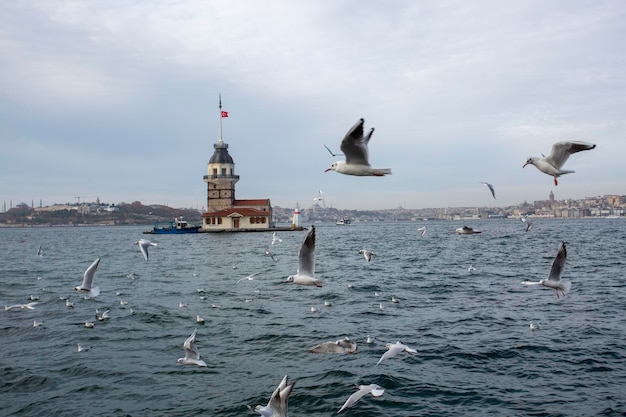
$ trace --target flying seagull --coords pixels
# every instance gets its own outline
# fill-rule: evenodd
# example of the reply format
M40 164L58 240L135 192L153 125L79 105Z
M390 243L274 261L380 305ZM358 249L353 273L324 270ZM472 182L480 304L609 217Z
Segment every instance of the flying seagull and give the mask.
M337 161L324 171L327 172L333 170L341 174L360 176L383 176L391 173L391 169L375 169L370 166L368 159L368 144L374 131L373 127L365 137L363 131L364 119L361 118L347 133L341 143L341 149L345 156L345 161Z
M141 239L135 242L135 244L139 245L139 247L143 256L146 261L148 261L148 248L151 246L157 246L157 244L150 241L146 239Z
M557 298L559 298L559 291L564 297L571 287L571 282L567 281L561 279L565 265L567 256L566 246L565 242L560 242L559 248L552 265L548 279L543 279L537 282L523 281L522 285L541 285L555 289Z
M489 188L494 199L496 199L495 192L495 190L492 184L485 182L481 182L481 184L482 184Z
M293 380L289 381L287 375L285 375L278 386L273 392L267 405L265 406L258 405L255 407L248 406L249 409L256 412L265 417L288 417L288 403L289 397L297 381Z
M526 217L521 217L521 221L525 223L526 223L526 227L525 231L528 232L532 227L532 221L528 220Z
M363 254L364 257L368 263L370 262L375 253L371 251L363 249L362 249L358 251L359 254Z
M358 390L349 397L337 413L340 413L347 408L351 407L360 399L365 395L370 394L375 397L378 397L384 394L384 389L380 386L376 384L370 384L368 385L360 385Z
M207 365L204 361L200 359L199 351L195 344L197 329L195 329L192 333L184 342L183 346L185 353L185 357L177 359L177 363L180 363L184 365L196 365L202 367L206 367Z
M299 262L299 267L295 275L289 275L285 282L291 282L295 284L306 285L314 285L318 287L323 286L323 280L319 279L315 277L315 262L314 258L315 246L315 227L313 224L305 237L298 254Z
M561 169L571 154L583 151L594 149L597 145L581 141L563 141L553 144L550 155L543 157L529 157L526 161L522 168L530 164L534 165L537 169L546 174L554 177L554 183L556 187L558 184L557 178L562 175L576 172L571 170L563 170Z
M93 286L93 282L94 276L99 264L101 258L98 258L85 270L83 280L80 286L75 287L74 289L79 292L86 293L90 297L96 297L99 295L100 291L97 286Z
M402 342L398 341L395 343L388 343L384 346L389 350L383 354L379 360L376 365L380 364L385 360L389 358L393 357L403 352L410 354L414 354L418 352L417 351L405 345Z

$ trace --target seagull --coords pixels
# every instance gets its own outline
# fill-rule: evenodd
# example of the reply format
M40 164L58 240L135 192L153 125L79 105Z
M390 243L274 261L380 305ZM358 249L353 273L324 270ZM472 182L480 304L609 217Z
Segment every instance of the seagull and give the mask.
M273 253L269 251L270 250L266 248L265 252L266 254L267 255L271 257L272 261L276 262L277 258Z
M318 196L313 199L314 204L315 203L319 203L319 202L324 200L322 196L322 190L319 190L318 195Z
M235 283L237 284L243 280L247 280L250 281L254 279L254 276L258 275L258 273L254 273L247 276L241 278Z
M38 257L42 257L43 255L42 247L41 244L38 248L37 255Z
M339 156L343 156L343 154L337 153L333 153L330 148L328 148L324 143L324 146L330 154L334 157Z
M84 273L83 280L81 285L74 288L78 292L86 293L89 297L93 298L99 296L100 290L97 286L93 286L93 282L94 276L99 264L101 258L97 258L86 270Z
M529 326L530 330L532 331L538 329L539 325L530 321Z
M77 352L84 352L90 350L93 346L86 347L81 345L79 342L77 345Z
M206 367L207 365L204 361L200 360L200 356L198 348L195 345L195 340L197 329L195 329L192 333L185 341L183 345L185 352L185 357L177 359L177 363L181 363L184 365L195 365L203 367Z
M373 342L375 338L374 336L370 336L368 333L366 340L366 343L369 344L373 343Z
M39 327L43 325L43 321L39 321L35 320L33 322L33 327Z
M360 176L383 176L391 173L391 169L375 169L370 166L368 159L368 144L374 131L373 127L365 137L363 131L364 120L362 117L347 133L341 143L341 149L345 156L346 161L337 161L324 171L327 172L333 170L341 174Z
M199 315L197 315L196 318L197 323L202 324L206 323L205 322L205 319Z
M543 279L537 282L523 281L522 285L541 285L555 289L557 298L559 298L559 291L564 297L571 287L571 282L565 280L561 281L561 277L565 266L567 255L566 246L565 242L560 242L559 248L552 265L548 279Z
M93 328L95 327L95 323L91 322L85 322L84 325L85 328Z
M150 241L146 239L141 239L133 243L138 245L145 260L148 261L148 248L151 246L157 246L157 244Z
M363 254L367 262L370 262L372 258L372 257L376 254L371 251L363 249L362 249L358 251L359 254Z
M387 359L395 356L403 352L410 354L414 354L418 352L414 349L410 348L399 341L395 343L388 343L384 346L389 350L383 354L377 363L377 365Z
M493 185L489 183L485 182L479 182L482 184L488 187L491 192L492 195L494 199L496 199L495 195L495 191Z
M467 269L470 273L475 271L475 267L472 265L470 265Z
M288 376L285 375L278 386L273 392L267 405L265 406L258 405L255 407L248 406L249 409L258 413L264 417L288 417L288 401L291 393L297 380L288 381Z
M526 230L524 231L528 232L532 227L532 222L525 217L522 217L521 220L522 222L526 223Z
M345 338L335 341L330 341L321 343L310 348L308 351L312 353L347 353L352 354L357 352L358 347L356 343L351 340L347 337L343 337Z
M69 298L65 300L65 306L68 308L74 308L74 303L69 300Z
M110 310L106 310L104 311L100 314L99 310L97 309L96 308L95 314L95 318L99 321L104 321L110 318L109 317Z
M299 267L295 275L290 275L285 282L291 282L295 284L306 285L314 285L318 287L323 287L323 282L321 279L315 278L315 264L314 260L315 244L315 227L313 224L305 237L298 254L299 262Z
M277 242L282 242L282 239L277 236L276 232L273 232L271 243L273 245Z
M120 301L120 306L125 306L129 304L129 302L121 300Z
M421 231L421 237L423 237L425 235L426 231L426 227L421 227L417 229L420 233Z
M399 301L399 298L394 295L393 295L391 299L392 302L395 303L399 303L400 299Z
M530 164L534 165L537 169L546 174L554 177L554 183L556 187L558 184L557 178L562 175L576 172L571 170L560 170L571 154L583 151L594 149L597 145L581 141L563 141L553 144L550 155L543 157L529 157L526 161L522 168Z
M347 408L351 407L360 399L365 395L370 394L375 397L378 397L384 394L384 389L380 386L376 384L371 384L367 385L360 385L358 390L350 396L339 410L338 413L340 413Z
M29 300L32 301L38 301L40 298L38 296L31 294L29 296Z

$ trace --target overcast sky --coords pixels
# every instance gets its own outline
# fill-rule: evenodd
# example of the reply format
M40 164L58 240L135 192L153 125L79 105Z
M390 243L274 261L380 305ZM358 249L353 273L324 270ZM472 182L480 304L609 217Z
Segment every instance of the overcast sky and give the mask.
M327 206L349 209L419 208L453 206L502 206L546 198L552 189L557 199L626 193L626 2L593 0L534 1L396 0L387 2L363 0L273 1L256 0L0 1L0 197L4 202L45 204L96 200L112 203L137 201L181 207L205 208L207 164L219 135L218 94L229 117L223 120L223 137L236 164L237 198L270 198L273 205L309 207L321 189ZM324 143L337 152L344 134L360 118L376 130L370 144L370 164L377 168L392 168L393 175L382 177L353 177L324 171L335 159L323 147ZM596 149L571 156L565 167L577 172L560 178L559 185L532 166L521 169L527 157L549 153L552 143L562 140L582 140L598 144ZM496 191L496 201L479 181L492 182Z

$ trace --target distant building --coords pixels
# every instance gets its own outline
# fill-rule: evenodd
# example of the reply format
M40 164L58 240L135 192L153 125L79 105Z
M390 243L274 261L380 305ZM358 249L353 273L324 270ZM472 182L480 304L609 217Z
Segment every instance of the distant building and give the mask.
M225 112L221 112L221 99L220 102L220 139L214 146L214 153L208 162L208 174L204 176L204 181L207 185L207 211L201 215L203 220L201 231L211 231L245 229L268 229L272 227L272 208L269 198L237 200L235 196L235 185L239 180L239 176L235 175L234 162L228 151L228 145L221 140L221 120Z

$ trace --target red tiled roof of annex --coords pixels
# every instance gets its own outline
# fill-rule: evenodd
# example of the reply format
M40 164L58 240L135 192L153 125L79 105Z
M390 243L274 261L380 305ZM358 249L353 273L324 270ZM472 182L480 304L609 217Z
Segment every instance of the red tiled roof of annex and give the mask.
M235 213L244 216L269 216L270 212L246 207L235 208L229 208L225 209L215 212L206 212L202 214L202 217L224 217L229 216Z
M248 207L255 206L269 206L270 204L270 199L244 199L242 200L234 200L233 203L233 207L237 207L237 206L241 207L244 206Z

